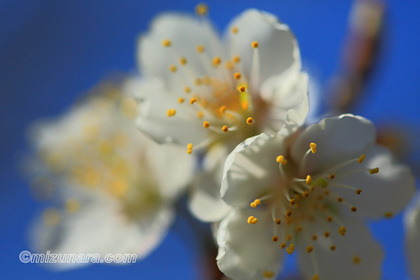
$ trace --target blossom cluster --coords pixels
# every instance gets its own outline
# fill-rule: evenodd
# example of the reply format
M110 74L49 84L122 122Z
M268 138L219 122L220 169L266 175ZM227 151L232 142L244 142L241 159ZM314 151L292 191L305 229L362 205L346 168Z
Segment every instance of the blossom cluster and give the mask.
M129 75L120 82L102 84L61 118L36 124L32 129L35 154L27 161L38 194L53 198L54 205L46 209L32 228L33 245L39 250L60 253L134 253L142 259L159 244L173 221L175 204L184 194L188 194L188 209L197 220L211 224L218 249L217 266L226 276L235 279L274 279L281 273L283 259L288 255L297 254L302 275L306 279L381 279L382 246L374 239L366 225L369 220L393 217L405 208L414 195L415 187L414 177L408 167L398 162L388 149L377 144L374 124L363 117L349 114L328 117L311 124L306 121L309 110L308 74L302 71L299 45L289 27L269 13L252 9L245 11L232 21L223 37L219 36L207 16L207 5L201 4L196 7L196 15L170 13L159 16L153 22L149 31L138 38L137 61L141 75ZM420 207L413 207L407 218L408 238L414 263L419 260Z

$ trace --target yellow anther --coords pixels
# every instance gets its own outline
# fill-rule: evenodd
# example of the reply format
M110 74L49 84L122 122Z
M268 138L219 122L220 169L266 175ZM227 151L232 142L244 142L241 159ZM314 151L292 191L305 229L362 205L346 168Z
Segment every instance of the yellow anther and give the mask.
M226 61L225 64L225 68L229 70L231 70L233 67L233 65L231 61Z
M235 77L233 78L238 80L241 79L241 74L239 72L236 72L236 74L235 72L233 76Z
M317 148L317 144L312 142L311 144L310 142L310 146L309 144L312 153L316 153L317 149L315 148Z
M186 65L187 63L187 59L185 57L181 57L179 60L179 63L182 65Z
M282 224L281 223L281 220L278 218L277 218L273 221L278 225Z
M255 202L251 202L253 203L250 203L250 205L252 208L256 208L257 204L256 206Z
M309 190L312 192L313 190L314 192L314 187L315 186L311 185Z
M319 178L318 180L317 178L316 185L322 188L326 188L328 187L328 183L326 179L324 178Z
M358 189L354 192L358 195L360 195L362 191L362 189Z
M226 125L222 127L222 131L226 133L227 131L228 133L228 127Z
M234 34L237 34L239 30L236 26L235 26L231 28L231 32Z
M216 66L220 65L221 61L221 58L217 56L213 58L212 63L215 67Z
M360 164L363 162L366 157L363 153L358 159L357 163L358 162Z
M331 235L330 234L327 230L325 233L324 231L324 237L327 238Z
M197 113L197 117L200 119L203 118L204 114L202 111L198 111Z
M281 243L280 246L281 249L283 249L287 246L286 245L285 243Z
M385 218L392 218L393 217L393 213L391 212L386 212L384 215Z
M293 243L289 244L290 245L286 248L286 252L290 255L294 252L295 248L295 245Z
M258 219L253 216L249 216L247 220L248 224L256 224L258 220Z
M225 105L221 105L223 106L220 106L218 110L220 114L221 113L222 114L226 111L227 107Z
M203 53L205 49L206 48L202 45L198 45L196 48L196 51L199 53Z
M379 168L378 167L376 168L370 169L369 172L371 174L375 174L379 172Z
M307 198L309 194L308 191L305 191L302 193L302 197L306 198L306 196Z
M281 164L283 165L287 163L287 160L285 160L283 155L280 155L276 157L276 162Z
M193 145L194 144L191 143L187 144L187 153L190 154L191 154L193 149Z
M319 275L318 274L314 274L311 279L312 280L320 280Z
M336 246L335 245L331 245L330 248L331 251L335 251L336 250Z
M252 48L256 49L257 48L259 47L259 43L257 41L253 41L251 44Z
M333 173L329 175L329 177L331 180L335 178L337 176Z
M353 263L356 264L360 264L361 262L361 260L359 256L358 255L354 255L353 258Z
M289 201L291 205L294 205L296 203L295 199L290 199L290 201Z
M232 59L235 64L236 64L240 63L240 59L241 60L239 55L234 55Z
M203 127L205 128L209 128L210 127L210 123L208 121L204 121L203 123Z
M172 117L175 116L176 112L176 110L174 109L168 109L167 111L167 115L168 117Z
M318 237L317 235L313 235L312 238L313 241L315 241L319 238Z
M352 208L351 206L351 211L354 212L358 211L357 210L357 209L354 205Z
M289 208L286 212L286 216L289 217L292 215L292 212Z
M238 86L238 91L241 92L245 92L246 91L246 87L244 86L240 86L239 88Z
M340 226L339 230L338 228L338 233L343 236L346 234L346 228L344 226Z
M208 7L207 4L203 3L200 3L196 5L195 9L195 13L200 16L202 16L207 15L208 11Z
M263 277L269 279L273 278L274 276L275 275L273 271L270 271L268 270L263 272Z
M311 185L312 181L312 179L310 175L307 175L306 179L306 183L308 186Z
M261 203L260 199L256 199L253 201L257 204L255 205L260 205Z
M178 98L178 103L180 103L180 104L184 102L186 100L182 97Z
M170 64L169 69L171 72L176 72L177 71L177 67L175 65L171 65Z
M171 46L172 42L168 39L164 39L163 41L162 39L162 44L164 47L168 47Z
M80 206L79 202L77 200L73 199L68 199L65 204L66 211L69 213L73 213L77 212Z
M341 197L337 197L337 201L340 203L343 202L343 198Z
M246 123L250 125L250 123L251 125L254 121L252 117L248 117L246 121Z
M273 242L277 242L279 238L277 236L273 236L272 239Z
M326 218L327 222L332 222L333 220L334 219L330 216L329 216Z
M192 106L197 100L196 98L191 98L189 102Z
M313 246L309 246L306 248L306 252L308 253L311 253L313 250Z
M184 87L184 92L188 94L189 93L191 92L191 88L189 86L185 86L187 87Z

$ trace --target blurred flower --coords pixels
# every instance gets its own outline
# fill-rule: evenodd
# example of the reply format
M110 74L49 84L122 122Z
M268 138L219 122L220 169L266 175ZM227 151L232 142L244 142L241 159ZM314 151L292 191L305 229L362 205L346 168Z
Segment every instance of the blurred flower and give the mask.
M191 176L192 160L183 150L177 147L159 146L141 134L134 125L134 119L137 114L137 103L123 90L124 84L135 78L129 78L120 85L106 84L98 87L95 93L84 99L61 118L39 123L31 129L37 158L33 158L29 165L37 193L47 193L54 201L56 206L46 209L31 231L32 245L40 251L50 251L54 253L98 253L103 257L109 253L128 253L137 254L139 259L144 257L161 242L173 220L172 204L177 195L187 184ZM66 268L81 264L61 264Z
M306 279L379 279L381 274L382 251L380 246L374 241L364 223L365 218L389 218L404 208L411 198L414 191L414 178L408 167L396 162L389 150L375 144L375 129L372 123L361 117L350 115L343 115L324 119L318 123L291 135L283 129L275 136L264 134L248 139L236 148L227 158L221 188L222 198L235 209L222 221L218 231L219 254L218 259L219 268L227 275L235 279L271 279L280 272L285 251L290 255L297 249L301 270Z
M207 7L201 4L196 8L200 18L182 14L166 14L159 17L153 22L150 32L140 37L139 41L138 56L140 69L146 80L137 91L140 113L137 119L138 127L158 142L171 142L184 146L187 152L199 151L198 155L203 156L200 167L202 172L198 174L190 206L193 213L202 220L211 221L217 220L224 216L228 208L221 201L218 187L221 178L223 163L228 153L239 143L248 137L264 132L276 132L285 124L302 125L308 112L307 75L300 71L301 66L299 50L295 38L286 25L279 23L274 15L255 10L248 10L232 21L224 40L221 41L206 17Z
M406 236L406 249L408 257L408 261L410 270L415 279L420 279L420 265L419 267L420 259L420 195L417 195L413 202L411 206L406 212L404 217L404 221Z

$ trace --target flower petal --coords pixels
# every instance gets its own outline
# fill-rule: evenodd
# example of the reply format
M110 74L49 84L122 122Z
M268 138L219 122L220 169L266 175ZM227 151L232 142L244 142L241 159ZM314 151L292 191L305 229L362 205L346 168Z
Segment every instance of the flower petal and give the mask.
M195 113L191 110L188 110L188 104L179 104L176 97L172 96L165 88L163 82L157 79L151 79L146 82L133 81L125 85L128 87L135 87L130 91L138 92L136 96L139 101L139 113L136 122L137 127L159 143L174 143L183 145L201 143L205 138L207 132L203 128L201 122L197 120ZM176 109L176 115L172 117L167 116L167 109Z
M273 231L273 222L269 213L255 209L251 211L232 211L221 223L217 235L217 240L219 247L219 253L217 259L220 270L232 279L267 279L274 278L280 270L282 265L283 254L278 244L272 241ZM251 214L259 218L257 224L248 224L247 219ZM264 277L264 273L268 274L272 273L272 277Z
M419 267L420 259L420 201L420 197L418 194L414 201L412 206L406 213L404 217L404 222L406 234L406 248L408 256L408 261L410 266L411 272L416 279L420 279L420 265Z
M195 17L185 14L165 14L156 18L152 24L149 32L139 38L138 45L138 58L139 64L142 74L147 78L154 77L158 77L165 81L166 85L175 85L180 76L170 72L169 65L179 65L179 59L184 56L187 60L187 66L192 74L193 72L197 78L206 74L205 68L195 48L199 45L204 45L206 54L211 56L213 52L220 49L218 40L214 30L206 24ZM166 48L162 44L163 40L170 40L171 46Z
M84 201L80 209L76 212L71 214L62 212L59 223L53 226L47 225L39 220L33 229L33 246L38 250L43 252L50 251L53 253L72 253L76 254L83 253L100 254L102 258L107 254L137 254L138 260L144 257L159 244L165 235L173 219L173 215L169 208L163 207L150 212L150 215L140 220L129 220L119 211L121 210L115 200L104 197L95 197ZM84 264L69 263L71 264L59 264L53 266L57 269L67 269Z
M277 76L293 66L297 72L300 68L300 55L298 46L294 36L286 25L278 22L278 20L274 15L253 9L244 12L232 21L230 25L228 39L230 46L231 56L238 55L241 57L241 66L242 70L247 77L251 77L254 50L251 46L252 42L257 41L259 45L258 47L259 65L259 83L252 86L257 89L264 81L273 76ZM231 33L232 27L237 27L239 31L235 34Z
M314 174L321 173L326 170L343 162L343 159L350 159L359 157L365 150L368 146L373 144L375 140L375 129L373 124L368 120L362 117L346 114L336 117L332 117L326 118L317 123L307 127L297 139L291 150L291 156L296 163L300 163L306 152L310 149L309 144L313 142L317 144L317 150L315 154L309 153L306 158L305 162L301 164L300 171L305 173L299 174L302 176L309 174Z
M374 146L365 153L366 158L362 164L353 163L342 172L336 171L336 177L332 183L336 182L342 184L355 187L362 190L360 195L355 194L355 191L347 188L333 188L336 193L343 197L345 201L357 207L357 213L364 216L372 218L382 218L385 216L396 214L405 208L413 196L415 191L414 177L411 172L408 166L397 163L390 151L384 147ZM379 167L379 172L376 174L370 174L368 170ZM334 184L330 186L334 187Z
M273 182L279 182L279 168L275 158L279 155L284 154L285 150L282 144L282 137L278 136L272 136L264 133L247 139L236 147L226 159L222 181L221 193L223 200L233 207L249 207L249 203L255 199L261 197L266 190L271 188Z
M318 240L313 242L313 250L309 255L306 251L306 246L299 246L298 249L300 268L306 279L310 279L318 270L319 279L338 279L343 280L366 279L374 280L381 278L381 266L383 258L383 254L380 245L373 240L370 232L366 226L359 220L354 220L346 219L342 221L346 226L347 230L345 236L341 236L337 231L331 231L330 238L324 238L320 231ZM335 246L335 250L330 249L333 243Z

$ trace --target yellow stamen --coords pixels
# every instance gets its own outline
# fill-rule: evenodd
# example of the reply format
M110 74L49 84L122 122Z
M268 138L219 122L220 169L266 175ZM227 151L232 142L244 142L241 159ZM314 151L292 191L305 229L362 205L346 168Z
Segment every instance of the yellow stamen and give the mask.
M224 132L228 132L228 127L226 125L222 127L222 131Z
M185 100L185 99L181 97L179 98L178 99L178 103L180 103L180 104L184 102Z
M308 186L311 185L312 181L312 179L310 175L307 175L306 179L306 183Z
M162 44L164 47L168 47L171 46L172 42L168 39L164 39L163 41L162 39Z
M256 49L257 48L259 47L259 43L257 41L253 41L251 44L252 48Z
M248 224L256 224L258 221L258 219L253 216L249 216L247 220Z
M273 242L277 242L279 238L277 236L273 236L272 239Z
M278 218L276 218L275 221L276 224L279 225L281 224L281 220Z
M196 51L199 53L203 53L205 49L206 48L202 45L198 45L196 48Z
M331 180L335 178L336 175L333 173L329 175L329 177Z
M313 235L312 238L313 241L316 241L318 239L317 235Z
M175 116L176 112L176 110L174 109L168 109L167 111L167 115L168 117L172 117Z
M202 111L198 111L197 113L197 117L201 119L202 117L203 119L204 113Z
M361 262L361 260L359 256L358 255L354 255L353 258L353 263L356 264L360 264Z
M280 246L281 249L283 249L287 246L286 245L285 243L281 243Z
M238 64L240 61L240 56L238 55L234 55L232 59L235 64Z
M324 237L327 238L331 235L330 234L327 230L325 233L324 231Z
M369 172L371 174L375 174L379 172L379 168L378 167L376 168L370 169Z
M362 191L362 189L358 189L354 192L358 195L360 195Z
M330 248L331 251L335 251L336 250L336 246L335 245L331 245Z
M218 110L219 112L219 113L223 114L226 110L227 109L225 105L221 105L223 106L220 106Z
M234 26L235 27L232 27L231 31L233 34L237 34L239 30L238 28Z
M251 125L254 121L252 117L248 117L246 121L246 123L250 125L250 123Z
M346 232L346 228L344 226L340 226L339 230L338 228L338 233L343 236L344 236Z
M351 211L354 212L358 211L357 210L357 208L353 206L352 208L351 206Z
M313 246L309 246L306 248L306 252L308 253L311 253L313 250Z
M309 144L312 153L316 153L317 149L315 148L317 148L317 144L312 142L311 144L310 142L310 146Z
M187 153L190 154L191 154L193 149L193 145L194 144L191 143L187 144Z
M392 218L393 217L393 213L391 212L386 212L384 215L385 218Z
M204 121L203 123L203 127L206 128L210 127L210 123L208 121Z
M286 248L286 252L290 255L294 252L295 248L295 245L293 243L289 244L290 245Z
M285 157L282 155L280 155L276 157L276 162L281 164L284 165L287 163L287 160L283 158Z
M246 91L246 87L244 86L240 86L238 89L239 92L245 92Z
M231 61L226 61L225 64L225 68L229 70L231 70L233 67L233 65Z
M239 72L235 72L237 73L234 73L234 79L240 80L239 79L241 78L241 74Z
M179 60L179 63L182 65L186 65L187 63L187 59L185 57L181 57Z
M170 64L169 69L171 72L176 72L177 71L177 67L175 65L171 65Z
M360 164L363 162L366 157L363 153L358 159L357 163L358 162Z
M217 56L213 58L212 63L215 67L216 66L220 65L221 61L221 58Z
M191 98L189 102L192 106L197 100L196 98Z
M195 13L200 16L203 16L208 14L208 8L207 4L203 3L199 3L195 8Z
M337 200L340 204L343 200L343 198L342 197L338 197Z

